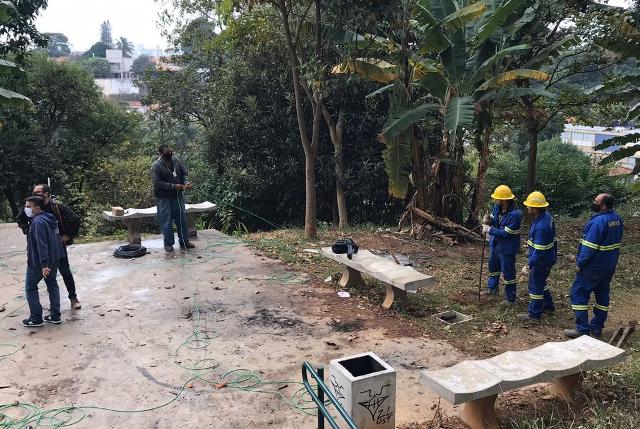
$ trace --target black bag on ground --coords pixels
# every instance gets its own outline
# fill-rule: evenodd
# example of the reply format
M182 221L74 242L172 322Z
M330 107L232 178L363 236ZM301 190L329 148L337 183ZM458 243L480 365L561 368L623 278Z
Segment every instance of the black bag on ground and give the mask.
M346 238L344 239L340 239L335 242L332 246L332 251L336 254L347 254L348 259L352 259L352 255L358 252L359 246L350 238Z

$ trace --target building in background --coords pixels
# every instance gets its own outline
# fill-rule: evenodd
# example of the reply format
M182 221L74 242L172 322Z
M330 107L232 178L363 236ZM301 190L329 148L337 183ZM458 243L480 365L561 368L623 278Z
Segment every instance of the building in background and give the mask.
M602 150L597 150L594 148L610 138L624 136L636 133L640 133L640 129L635 129L627 127L593 127L569 124L565 124L564 131L562 134L562 141L571 144L575 146L585 153L593 157L595 161L600 161L602 158L620 148L620 146L612 146ZM637 162L640 162L640 150L634 156L628 157L618 161L612 170L612 174L626 174L631 173Z
M128 58L123 56L121 50L117 49L106 49L106 58L109 64L112 74L112 78L127 79L131 78L131 68L133 64L134 58Z

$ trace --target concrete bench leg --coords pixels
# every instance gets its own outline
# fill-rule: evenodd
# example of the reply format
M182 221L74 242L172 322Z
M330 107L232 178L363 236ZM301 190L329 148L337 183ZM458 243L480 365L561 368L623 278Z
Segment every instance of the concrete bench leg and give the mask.
M553 380L551 388L552 392L559 395L568 402L572 404L575 400L575 393L580 390L582 386L583 376L581 373L578 373L563 377Z
M349 286L358 286L364 284L360 272L349 267L343 265L343 272L339 284L342 288Z
M188 233L190 238L194 238L197 237L197 229L195 225L195 221L196 213L187 213L187 217Z
M396 296L398 297L400 306L405 308L408 302L406 291L401 289L396 288L390 285L385 285L386 289L386 295L384 300L382 304L382 308L389 309L393 303Z
M128 231L128 239L130 244L141 244L141 237L140 233L141 227L141 219L128 219L124 221L124 222L127 227Z
M499 422L494 408L497 395L494 395L467 402L464 406L462 413L462 420L466 423L473 429L499 429Z

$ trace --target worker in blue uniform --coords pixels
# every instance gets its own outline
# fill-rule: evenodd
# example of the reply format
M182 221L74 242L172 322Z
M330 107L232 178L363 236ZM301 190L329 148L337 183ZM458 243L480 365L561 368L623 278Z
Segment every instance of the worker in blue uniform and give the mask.
M576 329L565 329L564 334L570 338L576 338L582 335L591 335L595 337L600 337L607 317L609 308L610 284L618 263L624 225L619 215L613 210L614 204L614 198L609 194L604 193L597 196L592 205L592 210L596 212L585 226L576 257L577 273L570 294L571 305L576 317ZM596 301L593 305L593 317L590 323L588 317L588 308L590 297L593 292Z
M491 196L496 201L492 213L483 226L483 233L490 235L489 245L490 251L488 266L489 270L488 289L489 294L498 295L499 291L499 280L501 273L504 279L505 295L503 305L513 305L516 300L516 272L515 267L516 257L520 244L520 230L522 219L522 212L517 209L514 200L515 196L507 185L499 185Z
M557 248L554 218L546 211L549 204L541 192L533 191L524 203L527 208L529 214L533 216L533 220L531 224L527 243L528 249L528 258L527 263L523 268L522 273L528 276L528 289L530 298L528 312L517 316L522 321L538 321L544 312L551 312L555 311L552 295L547 284L547 280L553 266L557 260Z

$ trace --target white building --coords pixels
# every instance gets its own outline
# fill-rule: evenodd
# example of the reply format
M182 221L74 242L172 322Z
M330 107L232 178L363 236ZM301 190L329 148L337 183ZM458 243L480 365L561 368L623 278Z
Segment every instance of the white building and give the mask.
M118 49L107 49L106 52L106 58L109 64L113 78L120 78L127 79L131 77L131 68L133 64L134 58L127 58L122 55L122 51Z
M640 134L640 129L631 129L624 127L592 127L568 124L565 124L564 132L562 134L562 141L573 145L593 157L598 161L607 155L617 150L621 146L612 146L599 151L594 148L610 138L624 136L636 133ZM635 167L636 161L640 162L640 150L635 155L623 159L617 162L617 166L629 172Z

